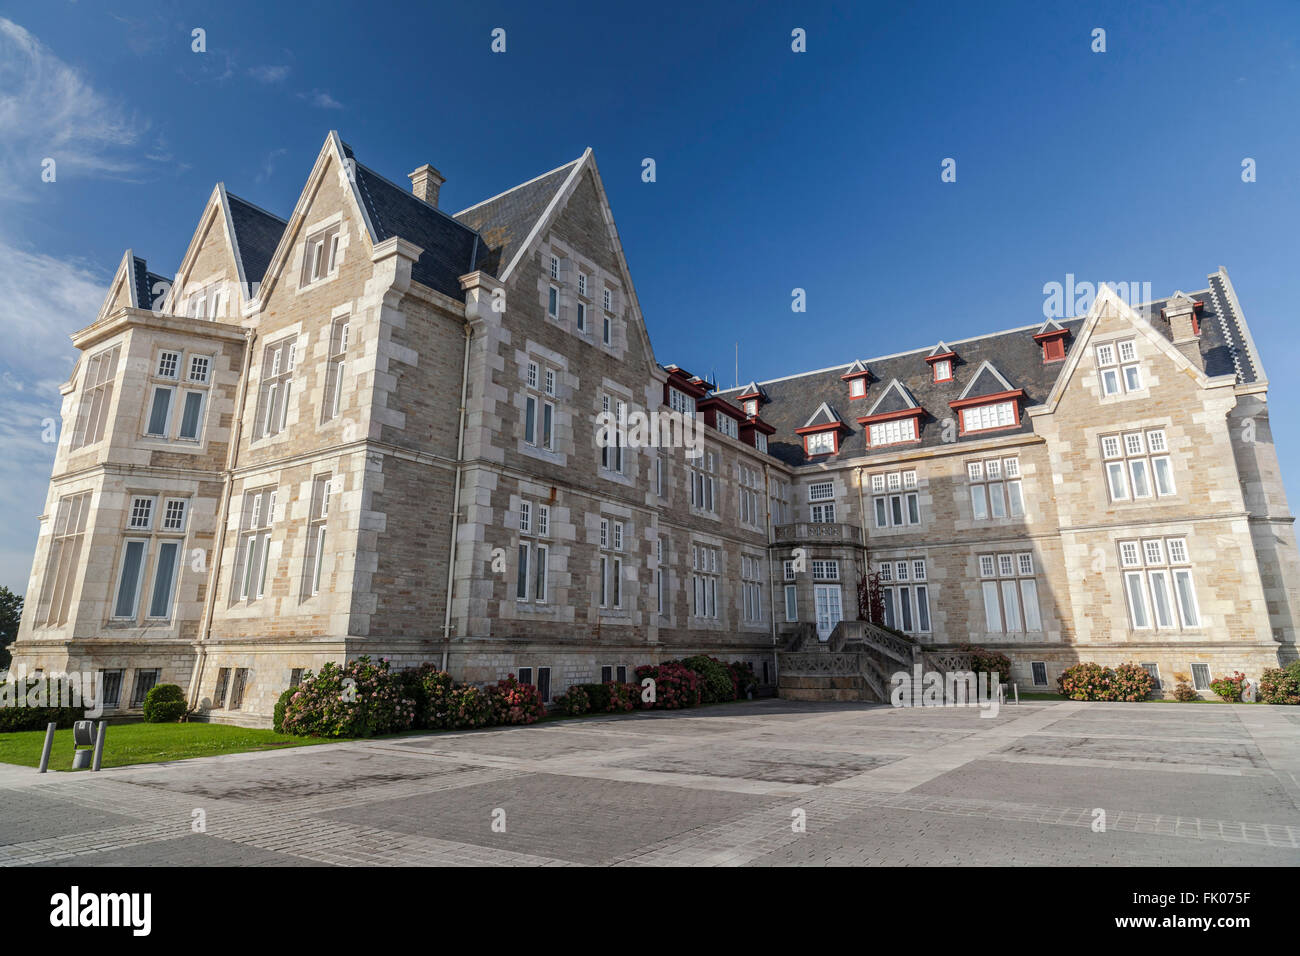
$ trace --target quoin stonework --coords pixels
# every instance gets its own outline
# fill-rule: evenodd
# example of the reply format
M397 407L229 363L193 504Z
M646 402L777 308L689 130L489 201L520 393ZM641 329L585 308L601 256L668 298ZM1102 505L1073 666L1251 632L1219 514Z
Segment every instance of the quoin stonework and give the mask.
M164 278L128 249L95 321L72 337L81 357L63 391L62 428L13 667L103 673L106 713L136 713L154 683L180 683L203 719L265 724L281 691L326 662L368 654L404 666L434 661L465 681L491 681L514 672L552 698L573 683L628 678L636 665L696 653L750 661L765 684L777 685L781 657L840 649L861 615L859 582L873 580L881 623L932 654L968 641L1006 652L1021 688L1046 687L1077 660L1144 663L1167 688L1183 672L1199 687L1239 669L1252 676L1296 656L1297 544L1269 428L1266 375L1227 272L1219 268L1200 289L1132 307L1105 287L1085 314L973 337L956 321L946 343L899 343L896 322L827 331L880 357L850 354L836 367L725 390L655 356L592 153L451 216L437 205L442 174L422 164L402 188L367 167L330 133L287 221L215 187L174 278ZM702 442L602 440L600 422L673 411L704 424Z

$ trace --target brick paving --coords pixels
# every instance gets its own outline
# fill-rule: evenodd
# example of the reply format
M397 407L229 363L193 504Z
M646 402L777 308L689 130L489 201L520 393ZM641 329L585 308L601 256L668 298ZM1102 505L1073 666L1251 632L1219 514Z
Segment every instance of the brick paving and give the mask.
M1300 864L1300 732L1283 707L1124 705L1038 702L1006 707L992 720L973 710L827 705L766 700L680 713L654 713L354 743L69 774L0 766L0 866L605 865L980 865L1003 864L1188 865ZM1106 830L1094 829L1103 810Z

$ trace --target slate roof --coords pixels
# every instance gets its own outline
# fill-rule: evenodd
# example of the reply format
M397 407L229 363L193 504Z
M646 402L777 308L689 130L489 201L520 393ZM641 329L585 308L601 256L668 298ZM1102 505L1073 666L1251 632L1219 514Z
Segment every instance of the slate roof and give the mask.
M502 194L456 214L455 220L480 233L487 247L486 251L481 251L479 267L498 277L507 266L580 159L575 160L536 179L518 186Z
M1200 314L1200 347L1206 374L1211 377L1236 373L1239 383L1248 384L1257 381L1259 374L1244 332L1244 323L1233 309L1222 275L1217 273L1210 277L1210 288L1184 294L1204 304ZM1144 312L1155 328L1172 341L1172 330L1169 321L1161 317L1160 312L1173 297L1172 296L1138 307L1139 311Z
M1024 405L1044 403L1062 367L1062 363L1043 364L1041 344L1032 339L1038 325L994 334L948 345L956 354L951 381L934 384L932 368L924 359L933 351L933 346L864 361L872 372L866 399L849 400L847 384L840 377L853 363L761 383L769 401L761 409L761 418L778 429L768 442L770 454L791 465L806 464L802 439L795 431L822 402L838 409L849 430L842 436L838 454L818 457L818 461L834 462L867 456L896 454L900 448L930 447L942 444L943 419L957 417L947 404L960 396L987 359L1016 388L1025 389ZM863 428L856 420L879 402L876 414L911 407L896 388L889 396L884 394L894 379L926 412L919 419L921 444L867 450ZM1082 318L1060 323L1073 333L1084 323ZM1028 417L1023 414L1019 432L1032 432ZM984 375L1002 392L1002 386L986 371ZM970 394L985 394L981 381ZM980 436L957 437L957 442L977 440ZM730 389L718 393L726 397L740 390Z
M343 144L345 155L354 161L358 191L376 234L375 241L382 242L396 236L420 246L423 252L412 268L413 279L439 292L463 301L464 297L458 278L483 266L480 256L482 244L477 232L403 188L358 162L350 146Z
M227 191L226 194L237 252L242 265L245 279L251 286L259 285L264 277L287 224L285 220Z
M138 308L147 309L150 301L149 291L150 283L146 260L133 255L133 272L132 279L135 291L135 300Z

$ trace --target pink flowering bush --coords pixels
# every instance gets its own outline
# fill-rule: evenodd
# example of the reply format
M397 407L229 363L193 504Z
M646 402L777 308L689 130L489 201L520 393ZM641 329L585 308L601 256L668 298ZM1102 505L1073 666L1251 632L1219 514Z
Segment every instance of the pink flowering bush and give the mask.
M1154 681L1144 668L1137 664L1125 663L1114 669L1091 662L1085 662L1068 667L1058 678L1058 688L1061 694L1072 700L1089 701L1140 701L1150 696L1154 686Z
M1242 685L1247 675L1237 670L1233 676L1215 679L1210 684L1210 689L1226 702L1240 702L1242 694Z
M636 668L636 675L638 682L649 676L655 681L655 701L647 706L659 709L675 709L698 706L702 698L702 682L699 674L685 667L678 661L668 661L658 665L641 665Z
M620 683L611 681L604 684L608 691L608 702L605 709L608 712L627 712L636 709L641 703L639 685L631 683Z
M520 683L512 673L505 679L500 681L494 686L489 688L489 695L494 722L498 724L531 724L545 715L545 707L535 685Z
M736 699L743 699L758 688L758 681L752 666L748 661L732 661L727 667L733 683Z
M450 729L470 729L489 726L496 722L492 699L489 692L474 685L454 684L448 693L446 721L438 726Z
M1300 705L1300 663L1293 663L1286 668L1268 668L1263 671L1259 687L1258 701L1269 704Z
M366 655L342 666L330 661L315 675L308 673L285 704L282 724L284 732L297 735L325 737L367 737L397 732L411 728L416 718L416 702L403 694L401 681L390 671L387 660L373 661Z
M558 711L566 715L575 716L587 713L591 710L591 701L589 695L582 685L573 684L565 692L557 697L554 702Z

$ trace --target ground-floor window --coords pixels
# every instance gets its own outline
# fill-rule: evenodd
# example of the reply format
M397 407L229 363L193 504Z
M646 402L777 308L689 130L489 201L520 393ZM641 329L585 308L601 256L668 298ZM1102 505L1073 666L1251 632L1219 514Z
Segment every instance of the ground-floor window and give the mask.
M987 631L1000 633L1042 631L1042 624L1035 573L1035 564L1031 552L978 555L978 560Z
M1031 662L1032 683L1036 686L1045 686L1048 682L1046 666L1045 662L1037 662Z
M1158 690L1161 689L1161 682L1159 672L1158 664L1151 662L1144 662L1140 665L1145 669L1152 679L1154 689Z
M1208 665L1204 663L1191 663L1194 690L1206 690L1210 688L1211 679Z
M600 667L600 679L601 683L607 683L613 681L620 683L627 683L627 665L605 665Z
M146 695L158 682L160 675L160 669L150 669L146 670L137 670L131 702L131 707L139 707L143 705Z
M883 609L885 626L909 633L927 633L931 631L930 600L926 561L917 557L879 562L877 566Z
M542 703L550 703L550 666L540 666L535 669L531 667L522 667L518 668L517 680L522 684L530 684L536 686Z
M121 669L103 672L102 704L106 708L115 708L120 706L123 674Z

